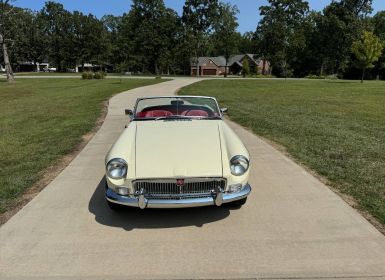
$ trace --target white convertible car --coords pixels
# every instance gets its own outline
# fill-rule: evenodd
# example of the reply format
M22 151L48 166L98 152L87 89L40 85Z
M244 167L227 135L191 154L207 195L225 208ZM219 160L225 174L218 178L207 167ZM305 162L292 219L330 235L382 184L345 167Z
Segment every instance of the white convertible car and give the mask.
M220 110L216 99L208 97L183 96L172 96L168 97L138 98L134 111L126 110L126 114L130 115L131 121L119 138L111 148L106 157L106 197L108 204L113 210L122 205L142 208L177 208L229 204L241 207L245 202L252 189L248 183L249 173L249 153L239 138L229 126L223 121L223 113L226 109Z

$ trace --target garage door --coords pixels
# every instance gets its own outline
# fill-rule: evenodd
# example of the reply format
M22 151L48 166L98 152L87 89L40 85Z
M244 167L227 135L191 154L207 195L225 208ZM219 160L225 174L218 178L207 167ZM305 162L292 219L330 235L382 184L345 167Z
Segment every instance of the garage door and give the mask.
M203 69L203 75L216 75L216 69Z

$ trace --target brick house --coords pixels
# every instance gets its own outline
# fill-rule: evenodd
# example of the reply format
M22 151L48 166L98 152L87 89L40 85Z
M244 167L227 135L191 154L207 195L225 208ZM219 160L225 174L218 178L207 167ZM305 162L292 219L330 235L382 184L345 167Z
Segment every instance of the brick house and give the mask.
M244 58L248 59L250 69L251 73L262 74L271 74L271 69L269 61L262 59L255 59L253 54L244 54L240 55L234 55L229 58L228 63L228 74L233 75L242 75L242 64ZM226 67L226 59L222 55L217 57L199 57L198 60L199 76L217 76L224 75ZM191 75L196 77L197 70L197 66L193 59L191 65Z
M200 57L198 58L199 76L216 76L223 75L225 71L225 67L226 63L225 58L221 56L217 57ZM196 76L197 71L196 62L195 63L193 59L191 65L191 74L192 76Z

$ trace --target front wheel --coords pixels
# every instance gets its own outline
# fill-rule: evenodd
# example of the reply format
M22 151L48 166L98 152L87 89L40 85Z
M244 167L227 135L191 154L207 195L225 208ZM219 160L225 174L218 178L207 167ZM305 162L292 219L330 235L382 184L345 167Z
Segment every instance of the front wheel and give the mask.
M246 203L247 199L247 197L236 201L231 202L226 204L227 206L232 207L240 208L241 207Z

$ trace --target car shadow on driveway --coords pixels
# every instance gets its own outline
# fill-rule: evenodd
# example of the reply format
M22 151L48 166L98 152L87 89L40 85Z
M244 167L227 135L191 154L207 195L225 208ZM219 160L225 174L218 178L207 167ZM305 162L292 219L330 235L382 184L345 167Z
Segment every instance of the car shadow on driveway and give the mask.
M226 206L218 207L210 206L210 207L175 209L149 209L141 210L137 208L133 208L127 207L123 208L118 211L112 211L108 206L105 200L104 194L105 192L105 178L103 177L92 196L89 203L89 211L95 215L95 220L99 223L108 226L115 227L119 227L129 231L138 228L146 229L157 228L167 228L193 226L201 227L205 224L217 221L225 218L230 215L230 210L235 209Z

